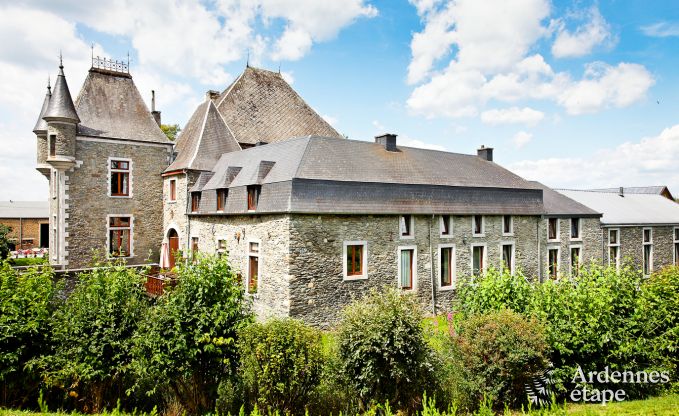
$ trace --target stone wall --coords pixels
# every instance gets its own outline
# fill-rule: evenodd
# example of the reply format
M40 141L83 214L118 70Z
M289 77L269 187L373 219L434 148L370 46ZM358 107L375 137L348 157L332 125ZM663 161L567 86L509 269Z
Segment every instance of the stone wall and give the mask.
M571 229L571 218L558 218L559 224L559 236L558 241L554 241L548 240L548 234L549 220L546 218L541 221L542 225L540 230L541 240L541 253L540 257L541 267L541 273L540 275L542 280L549 278L549 262L548 251L553 248L559 248L559 276L569 276L571 273L571 247L581 247L581 263L583 266L588 265L593 262L597 264L601 264L602 249L602 233L599 218L580 218L581 226L581 239L571 239L570 233Z
M666 266L673 264L674 258L674 254L673 231L675 227L679 227L679 224L671 226L658 226L644 227L638 226L616 227L604 227L605 235L606 249L604 257L605 264L608 264L609 258L608 246L609 242L609 231L611 228L620 230L620 246L621 260L623 264L629 264L641 270L643 263L643 229L648 228L652 229L653 254L653 270L658 270Z
M55 150L57 156L74 157L77 151L76 147L77 147L74 139L76 136L76 125L72 123L58 122L50 122L48 125L48 138L53 135L56 136ZM49 143L46 149L49 156Z
M246 285L249 253L249 242L259 242L259 273L257 293L249 296L258 319L265 319L269 317L284 317L290 315L290 285L289 266L291 261L290 252L290 219L288 215L245 215L243 216L192 216L190 222L190 238L198 237L199 253L216 254L219 240L225 240L231 266L242 275L244 285Z
M78 138L76 149L76 167L67 171L67 234L68 268L72 269L90 266L94 249L105 254L108 250L107 215L133 216L132 249L133 256L126 259L129 264L142 264L148 260L157 261L163 234L161 213L163 212L162 186L163 182L161 173L167 167L170 147L156 144L139 144L121 141L85 140ZM110 157L131 159L130 197L110 197L109 161Z
M166 238L170 228L176 229L179 237L179 247L186 252L189 248L189 240L187 236L189 232L189 223L187 219L187 210L189 207L189 198L188 191L195 183L199 176L200 172L196 171L188 171L190 172L163 177L163 231L165 233L160 235ZM170 180L176 180L176 201L170 201Z
M9 240L15 243L17 249L27 249L41 247L46 247L49 245L49 241L40 241L40 228L41 224L49 224L49 218L26 218L22 219L16 218L0 218L0 224L10 227L13 230L8 234ZM33 244L21 244L22 241L28 239L33 239Z

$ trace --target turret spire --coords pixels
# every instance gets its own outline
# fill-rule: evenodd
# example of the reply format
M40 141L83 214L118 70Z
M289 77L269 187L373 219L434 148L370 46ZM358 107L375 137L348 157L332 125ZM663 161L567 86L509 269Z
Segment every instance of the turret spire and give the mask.
M80 120L75 109L63 70L63 60L60 52L59 63L59 73L56 80L53 93L46 111L43 117L47 122L54 121L68 121L79 124Z
M47 133L47 129L48 127L47 123L43 118L45 114L49 104L52 95L51 90L49 75L48 74L47 92L44 99L39 116L33 131L36 135L45 134Z

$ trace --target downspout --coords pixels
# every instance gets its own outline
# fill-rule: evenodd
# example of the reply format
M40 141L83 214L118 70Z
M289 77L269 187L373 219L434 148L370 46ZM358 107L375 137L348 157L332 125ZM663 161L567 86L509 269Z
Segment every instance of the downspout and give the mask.
M191 195L189 191L189 176L187 172L186 177L186 193L185 191L186 199L185 215L186 217L186 249L185 253L184 258L187 259L191 248L190 246L191 242L190 231L190 222L191 218L189 214L191 207Z
M603 226L600 221L601 237L601 248L602 252L601 261L601 265L603 268L606 264L605 259L607 254L606 252L605 231L604 227ZM610 264L610 258L609 260L608 258L609 262Z
M21 216L19 219L20 223L19 236L19 245L20 249L24 250L23 243L23 219Z
M433 316L436 316L436 300L435 293L434 268L433 257L432 234L432 229L434 221L434 213L430 219L429 230L429 243L430 265L430 270L431 290L432 306L432 310Z
M542 217L541 216L537 218L536 229L537 246L538 250L538 281L542 283L542 255L541 246L540 229L541 221Z

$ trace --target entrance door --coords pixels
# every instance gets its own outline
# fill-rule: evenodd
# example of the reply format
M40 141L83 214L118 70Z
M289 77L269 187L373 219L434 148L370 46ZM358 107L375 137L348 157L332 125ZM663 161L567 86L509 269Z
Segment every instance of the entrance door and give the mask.
M173 229L171 229L168 234L169 246L169 252L170 250L169 259L170 270L175 266L175 254L179 249L179 238L177 232Z
M40 224L40 247L43 248L49 248L49 224L47 223L42 223L44 224Z

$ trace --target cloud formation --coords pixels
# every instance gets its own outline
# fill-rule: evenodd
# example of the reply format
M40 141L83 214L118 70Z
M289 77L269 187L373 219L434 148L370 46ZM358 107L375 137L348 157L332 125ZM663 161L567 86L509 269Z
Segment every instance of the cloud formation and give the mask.
M551 49L553 55L558 58L575 57L580 57L590 54L596 46L604 44L611 46L614 42L610 27L596 7L592 7L586 12L579 15L577 20L585 20L585 23L572 32L567 29L564 20L557 21L558 31L556 38Z

